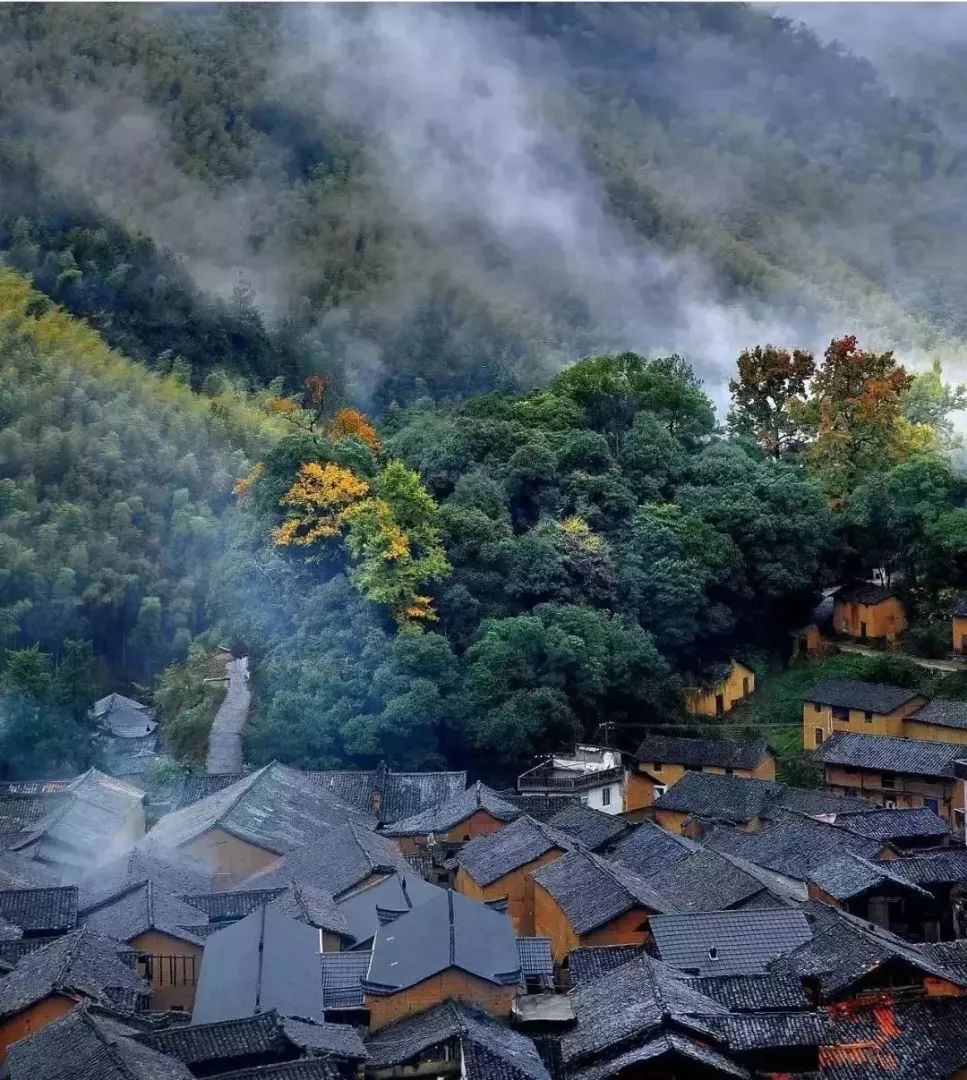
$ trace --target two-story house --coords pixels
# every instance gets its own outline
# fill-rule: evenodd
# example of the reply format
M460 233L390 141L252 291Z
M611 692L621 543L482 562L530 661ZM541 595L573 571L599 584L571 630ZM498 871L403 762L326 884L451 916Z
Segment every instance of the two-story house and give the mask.
M927 698L912 691L888 685L851 679L831 678L818 683L805 693L803 707L803 743L806 750L813 750L838 732L897 736L903 734L904 719L927 703Z

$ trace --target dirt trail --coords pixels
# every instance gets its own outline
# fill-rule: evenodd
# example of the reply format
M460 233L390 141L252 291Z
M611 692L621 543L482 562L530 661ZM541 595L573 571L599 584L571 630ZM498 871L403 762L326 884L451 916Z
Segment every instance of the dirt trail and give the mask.
M211 728L206 766L208 774L237 773L242 772L242 754L241 735L246 723L251 701L251 691L249 683L248 658L243 657L229 662L226 666L228 681L225 697L216 714Z

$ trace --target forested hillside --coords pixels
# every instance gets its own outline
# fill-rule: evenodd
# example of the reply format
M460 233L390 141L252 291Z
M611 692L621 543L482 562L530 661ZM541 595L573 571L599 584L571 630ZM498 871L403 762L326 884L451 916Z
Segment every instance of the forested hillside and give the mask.
M499 770L575 736L594 737L603 715L619 726L678 721L683 680L730 654L775 660L827 580L885 565L905 573L925 650L942 624L944 596L967 582L967 513L954 432L965 323L963 93L952 50L936 39L930 80L910 80L820 41L799 24L744 5L177 6L0 6L0 643L13 651L0 669L5 689L67 718L37 760L86 762L78 685L143 687L198 642L187 666L168 669L158 700L191 722L168 745L196 758L205 740L190 726L208 714L202 646L229 639L252 651L258 699L248 754L302 765L467 763Z

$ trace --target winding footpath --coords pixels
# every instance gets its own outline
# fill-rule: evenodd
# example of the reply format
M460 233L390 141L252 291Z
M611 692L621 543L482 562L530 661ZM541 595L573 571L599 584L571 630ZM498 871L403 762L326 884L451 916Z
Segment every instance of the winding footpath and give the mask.
M248 657L243 657L230 662L225 666L228 680L225 697L216 714L211 727L206 767L209 774L238 773L242 772L242 750L241 735L246 723L252 696L249 682Z

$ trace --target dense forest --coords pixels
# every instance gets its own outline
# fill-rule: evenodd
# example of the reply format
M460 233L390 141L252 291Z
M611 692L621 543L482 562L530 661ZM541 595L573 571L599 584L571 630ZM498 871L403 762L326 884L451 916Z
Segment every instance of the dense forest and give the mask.
M604 717L632 740L644 724L680 724L682 682L737 652L765 665L782 654L825 584L881 566L901 575L917 618L911 649L936 649L947 605L967 580L967 485L957 469L963 322L962 113L967 97L941 41L913 87L787 19L745 5L522 5L408 9L269 6L6 6L0 16L0 506L0 641L6 722L0 756L12 774L93 760L80 699L101 687L157 694L173 753L197 759L210 702L202 677L204 648L225 640L251 651L258 695L247 754L301 765L470 763L496 771L576 736L594 738ZM21 734L43 714L50 730L26 755Z

